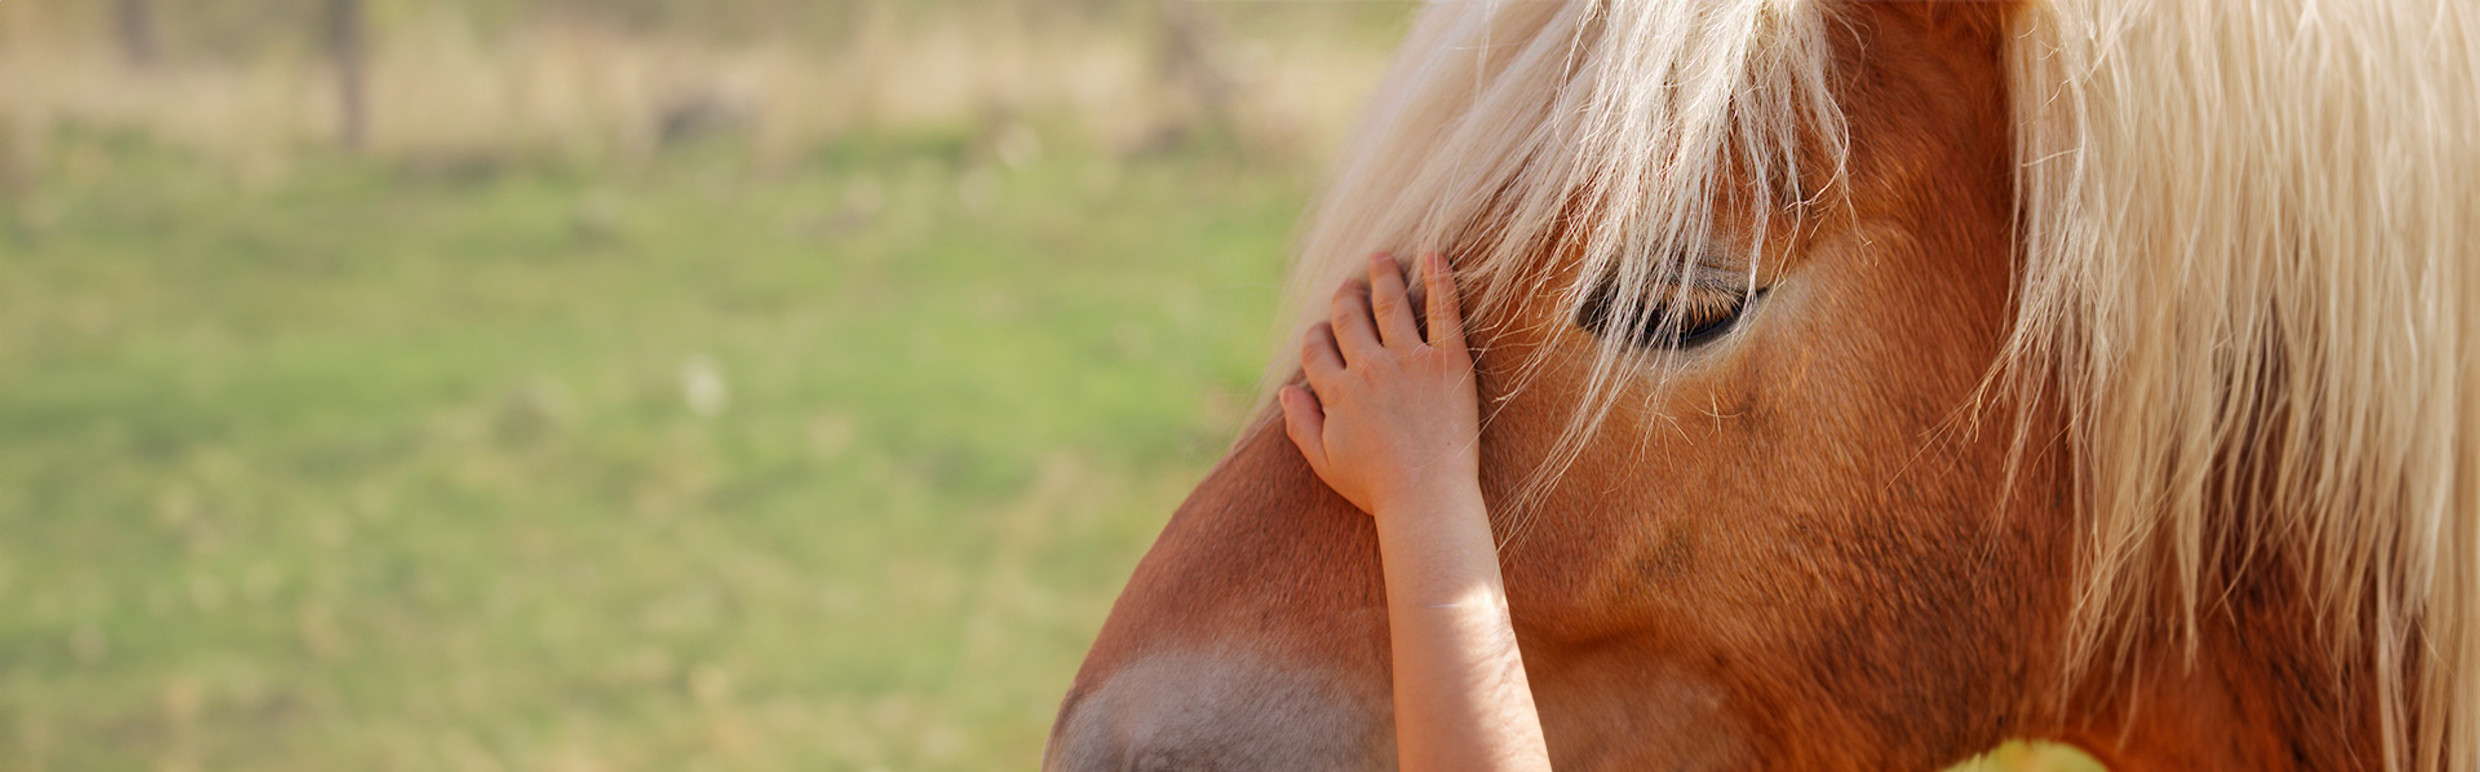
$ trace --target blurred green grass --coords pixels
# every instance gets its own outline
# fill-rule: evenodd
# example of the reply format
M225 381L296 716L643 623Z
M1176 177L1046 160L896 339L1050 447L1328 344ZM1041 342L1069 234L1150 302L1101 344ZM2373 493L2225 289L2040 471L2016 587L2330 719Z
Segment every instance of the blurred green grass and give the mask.
M442 175L339 158L312 161L282 186L247 194L183 154L125 136L72 136L59 171L0 237L0 604L0 763L8 769L988 769L1029 767L1086 643L1155 527L1225 442L1260 365L1286 235L1309 181L1298 164L1259 165L1227 152L1119 160L1057 153L1014 170L980 161L969 137L853 141L784 172L756 173L728 152L684 153L632 174L541 167Z

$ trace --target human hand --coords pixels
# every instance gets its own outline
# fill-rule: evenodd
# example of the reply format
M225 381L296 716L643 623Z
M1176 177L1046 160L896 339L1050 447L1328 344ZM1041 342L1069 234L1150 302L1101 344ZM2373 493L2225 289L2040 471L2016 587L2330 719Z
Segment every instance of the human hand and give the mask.
M1382 519L1404 505L1478 486L1478 408L1472 360L1465 343L1453 274L1443 255L1429 254L1421 262L1427 297L1428 340L1424 341L1411 309L1404 276L1391 256L1372 256L1367 280L1348 280L1335 294L1329 320L1310 329L1303 342L1302 363L1308 387L1288 383L1278 393L1288 434L1323 480L1357 507Z

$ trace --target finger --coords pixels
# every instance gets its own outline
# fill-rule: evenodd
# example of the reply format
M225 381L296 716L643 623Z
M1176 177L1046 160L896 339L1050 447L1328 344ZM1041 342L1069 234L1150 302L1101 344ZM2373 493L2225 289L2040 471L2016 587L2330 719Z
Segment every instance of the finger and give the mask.
M1340 353L1330 324L1322 322L1313 326L1304 336L1302 351L1302 367L1312 386L1328 383L1333 376L1344 369L1345 361Z
M1460 308L1459 293L1455 285L1453 270L1442 254L1430 253L1424 260L1424 273L1430 345L1440 348L1464 352L1466 346Z
M1313 394L1295 384L1287 384L1279 389L1278 398L1284 417L1286 433L1314 469L1322 474L1325 466L1322 436L1324 419L1321 408Z
M1420 340L1420 334L1407 297L1407 289L1402 267L1391 257L1382 253L1371 257L1369 269L1370 303L1380 341L1387 346L1415 346Z
M1369 355L1383 346L1375 329L1369 303L1369 287L1365 280L1355 277L1346 281L1337 291L1333 299L1330 320L1333 335L1347 365Z

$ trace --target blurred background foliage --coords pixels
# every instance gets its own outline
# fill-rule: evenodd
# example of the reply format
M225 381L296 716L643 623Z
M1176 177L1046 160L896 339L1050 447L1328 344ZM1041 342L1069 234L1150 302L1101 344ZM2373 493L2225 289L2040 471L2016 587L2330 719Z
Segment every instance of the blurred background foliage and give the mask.
M15 0L0 5L0 770L253 770L1032 769L1058 697L1136 557L1242 418L1267 341L1287 237L1321 167L1416 6L1394 2L1185 3L1148 0ZM2032 770L2075 761L2012 747L1991 763Z

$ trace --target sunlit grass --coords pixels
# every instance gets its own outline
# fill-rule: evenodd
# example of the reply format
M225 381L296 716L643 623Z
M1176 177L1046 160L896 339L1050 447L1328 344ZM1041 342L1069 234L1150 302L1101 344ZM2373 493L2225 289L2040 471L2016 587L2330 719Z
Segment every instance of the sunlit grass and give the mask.
M1249 171L1238 157L1037 160L1014 172L981 163L965 138L846 148L774 177L749 173L728 153L692 154L632 176L536 168L432 179L356 162L322 162L268 194L242 197L177 153L89 136L0 241L0 755L9 769L673 768L986 769L1027 767L1086 642L1158 521L1221 446L1258 365L1288 222L1306 186L1298 173Z

